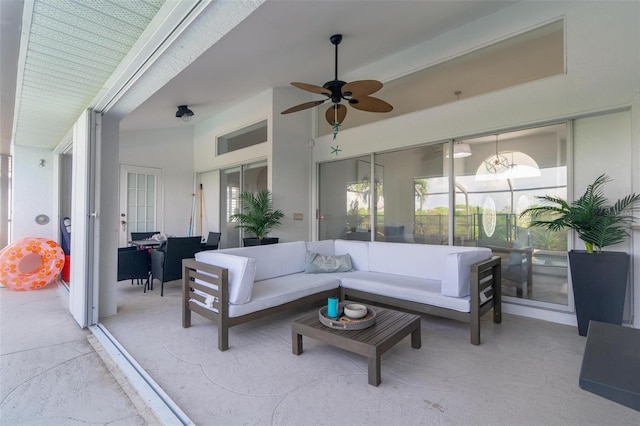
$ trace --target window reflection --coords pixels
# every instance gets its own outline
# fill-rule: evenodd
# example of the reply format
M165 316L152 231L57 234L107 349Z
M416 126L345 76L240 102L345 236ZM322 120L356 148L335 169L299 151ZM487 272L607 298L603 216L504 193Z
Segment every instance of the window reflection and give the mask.
M518 131L503 134L464 140L471 148L473 156L454 161L456 192L455 196L456 214L455 244L490 247L495 255L502 256L503 295L510 297L564 305L568 305L566 256L567 248L567 231L554 232L533 228L529 229L527 220L519 217L522 211L538 202L535 196L552 195L566 199L567 192L566 141L566 124L556 125Z

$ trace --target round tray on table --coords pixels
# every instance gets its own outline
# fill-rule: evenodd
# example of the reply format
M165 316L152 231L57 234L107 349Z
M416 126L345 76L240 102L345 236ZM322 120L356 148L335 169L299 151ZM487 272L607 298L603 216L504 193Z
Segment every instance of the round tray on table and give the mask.
M352 302L340 302L338 308L339 316L336 318L327 317L327 306L322 307L319 311L319 319L322 324L330 328L340 330L359 330L367 328L375 324L376 320L376 312L371 307L367 306L367 314L364 318L356 319L350 318L344 315L344 306Z

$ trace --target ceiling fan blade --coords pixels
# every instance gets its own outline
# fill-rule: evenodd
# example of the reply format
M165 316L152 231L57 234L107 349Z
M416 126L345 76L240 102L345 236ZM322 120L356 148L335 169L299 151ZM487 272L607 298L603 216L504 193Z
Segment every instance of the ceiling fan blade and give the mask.
M393 106L384 101L380 99L368 96L364 96L349 100L349 104L353 107L360 110L364 111L373 112L389 112L393 110Z
M376 92L381 89L384 85L380 82L375 80L360 80L347 83L340 89L345 96L347 93L351 93L351 96L357 97L360 96L367 96Z
M287 114L295 112L314 107L321 104L325 102L325 100L319 100L317 101L312 101L300 104L281 112L281 114Z
M334 104L329 108L328 108L325 115L328 123L332 126L337 122L340 125L345 118L347 113L347 109L345 105L341 104Z
M300 89L311 92L312 93L323 94L329 96L331 96L331 91L322 87L310 84L297 82L292 82L291 85Z

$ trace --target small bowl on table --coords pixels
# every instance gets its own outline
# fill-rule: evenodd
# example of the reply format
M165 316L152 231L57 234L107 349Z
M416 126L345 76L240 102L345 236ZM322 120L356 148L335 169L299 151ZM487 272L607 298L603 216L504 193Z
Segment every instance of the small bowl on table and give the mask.
M366 316L368 312L366 305L352 303L344 306L343 310L344 314L349 318L354 319L358 319L362 318Z

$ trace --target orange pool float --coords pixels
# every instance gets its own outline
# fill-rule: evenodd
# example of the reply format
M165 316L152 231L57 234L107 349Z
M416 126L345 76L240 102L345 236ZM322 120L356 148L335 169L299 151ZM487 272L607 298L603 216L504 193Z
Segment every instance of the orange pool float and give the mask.
M43 238L30 237L22 239L9 245L0 252L0 282L9 289L19 291L36 290L56 281L65 263L65 258L63 250L55 241Z

